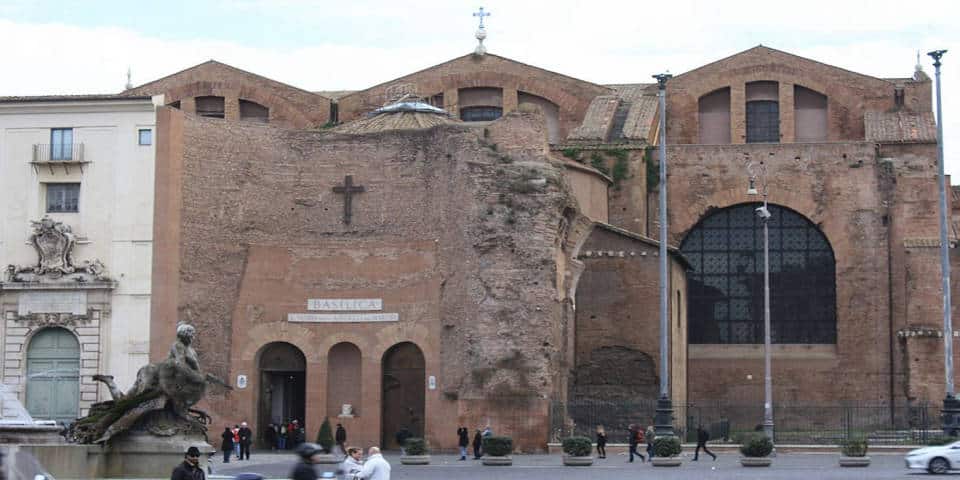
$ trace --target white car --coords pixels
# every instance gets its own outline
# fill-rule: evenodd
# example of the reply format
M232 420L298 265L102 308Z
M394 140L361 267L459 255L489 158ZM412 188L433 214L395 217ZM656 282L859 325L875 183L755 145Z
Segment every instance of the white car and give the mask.
M905 457L906 467L910 469L925 469L934 474L942 474L954 469L960 469L960 441L940 446L932 446L909 451Z

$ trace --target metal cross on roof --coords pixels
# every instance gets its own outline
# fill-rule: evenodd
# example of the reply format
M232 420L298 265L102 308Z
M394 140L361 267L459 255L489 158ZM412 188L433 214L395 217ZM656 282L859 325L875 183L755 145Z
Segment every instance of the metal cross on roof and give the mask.
M484 17L487 17L491 15L489 12L484 12L484 8L483 7L479 7L479 11L472 14L475 17L479 17L480 23L479 22L479 27L480 29L484 29Z

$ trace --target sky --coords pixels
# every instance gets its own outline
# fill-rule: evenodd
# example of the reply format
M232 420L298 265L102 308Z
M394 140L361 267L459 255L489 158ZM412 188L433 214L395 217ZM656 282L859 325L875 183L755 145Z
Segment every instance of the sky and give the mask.
M604 1L434 0L192 0L142 1L88 0L82 1L0 0L0 95L29 95L120 92L130 68L135 86L212 59L312 91L362 89L470 53L476 44L477 19L471 15L482 5L492 15L486 18L488 52L599 84L652 82L650 75L666 71L675 75L761 44L871 76L883 78L912 76L920 51L922 69L933 78L934 69L928 51L948 48L941 67L946 171L960 183L960 2L953 0L848 0L787 2L743 0Z

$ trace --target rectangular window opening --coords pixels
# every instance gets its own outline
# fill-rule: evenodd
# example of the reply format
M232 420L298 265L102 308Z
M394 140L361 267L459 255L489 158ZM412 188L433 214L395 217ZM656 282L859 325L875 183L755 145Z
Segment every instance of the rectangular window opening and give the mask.
M152 145L152 129L138 129L138 145L145 146Z
M55 128L51 129L50 146L50 160L68 161L73 159L73 128Z
M46 212L51 213L78 213L80 185L79 183L47 183L46 186Z

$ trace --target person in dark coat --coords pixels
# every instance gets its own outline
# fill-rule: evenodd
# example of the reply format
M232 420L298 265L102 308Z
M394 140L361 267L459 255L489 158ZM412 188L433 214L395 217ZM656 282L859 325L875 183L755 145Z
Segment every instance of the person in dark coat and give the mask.
M292 480L317 480L317 475L313 465L314 465L320 457L313 458L323 453L319 446L312 443L303 443L296 448L296 453L300 456L300 460L295 466L289 477Z
M233 433L229 426L225 426L225 430L222 434L222 439L221 450L223 454L223 463L229 463L230 455L233 451L234 446L233 443Z
M199 465L200 450L196 447L189 447L185 454L185 460L173 470L170 480L207 480L203 470Z
M275 429L275 425L271 423L268 425L267 429L264 433L264 443L272 450L276 449L277 443L277 430Z
M645 462L645 457L637 451L637 447L643 440L643 432L642 428L631 423L628 428L629 461L631 464L634 460L634 456L638 456L641 460L641 462Z
M708 432L702 428L702 425L698 425L697 430L697 443L695 451L695 455L692 461L697 461L699 452L702 447L705 453L710 455L715 462L717 456L708 450L706 444L710 437Z
M598 425L596 431L596 447L598 458L602 459L606 458L605 446L607 442L607 438L604 427L602 425Z
M412 434L406 426L401 426L399 430L395 433L395 438L401 450L401 455L406 455L406 441L413 436Z
M240 460L250 460L250 448L253 438L253 432L248 426L246 422L242 422L238 434L240 442Z
M465 461L466 459L467 448L470 442L469 437L469 430L465 427L462 426L457 429L458 440L458 444L460 451L460 461Z
M482 455L482 449L481 451L482 443L482 434L480 429L477 429L473 439L472 445L474 453L474 459L480 459Z
M345 456L347 455L347 451L345 445L347 438L347 433L345 429L342 424L338 423L335 434L335 440L337 445Z

